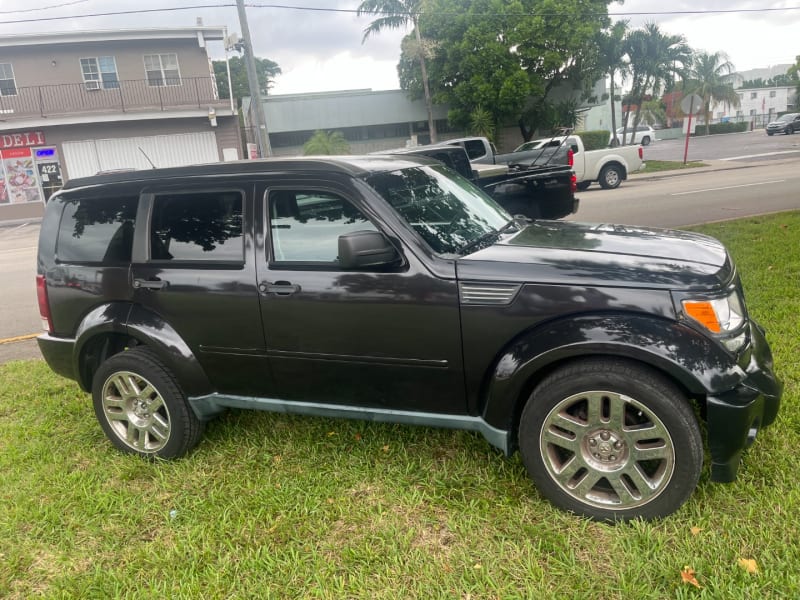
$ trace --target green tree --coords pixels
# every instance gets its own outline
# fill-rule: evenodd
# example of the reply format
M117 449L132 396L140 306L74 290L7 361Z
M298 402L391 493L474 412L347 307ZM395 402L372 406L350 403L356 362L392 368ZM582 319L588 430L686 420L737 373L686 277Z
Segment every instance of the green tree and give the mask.
M428 123L431 142L437 142L436 124L433 115L433 106L428 77L426 61L426 55L430 50L424 42L420 30L419 18L423 0L363 0L357 10L358 17L364 14L377 15L383 15L373 20L365 30L362 40L362 45L370 35L377 34L386 29L397 29L412 26L415 43L406 42L404 50L414 57L419 65L424 95L424 99L428 115Z
M684 77L686 68L691 62L692 53L684 37L679 35L665 35L656 23L647 23L644 28L631 31L626 38L626 48L630 63L632 86L629 96L631 102L636 103L637 107L633 125L633 132L640 122L642 105L646 94L650 93L654 96L660 96L662 91L672 85L676 76ZM630 111L627 111L624 119L623 140L624 144L627 134ZM635 139L632 134L631 141Z
M697 52L694 57L683 85L685 91L689 94L697 94L702 98L706 135L709 134L712 104L725 102L737 107L741 104L739 98L733 87L732 78L735 68L724 52L709 53L705 52Z
M586 91L601 74L596 34L609 24L606 0L428 0L419 20L427 36L438 41L428 61L428 73L435 101L450 105L449 121L456 127L469 128L472 113L478 105L491 114L495 127L517 121L523 139L528 140L542 124L538 119L543 114L553 115L551 93L556 87L565 85L576 95ZM403 89L418 93L421 75L412 57L404 51L397 67Z
M331 132L317 130L309 140L304 145L303 150L305 156L314 155L343 155L351 153L349 144L340 131Z
M796 95L795 104L796 106L800 101L800 54L796 58L796 63L790 66L786 74L788 78L788 85L795 85L796 87L795 91Z
M628 20L616 22L611 28L601 33L598 41L601 59L601 67L610 79L611 114L612 124L612 146L618 146L616 115L615 106L615 80L618 73L623 80L630 72L627 56L625 37L627 32Z
M241 99L246 96L250 96L250 93L245 63L243 57L235 56L229 59L233 95L237 102L237 106L241 107ZM269 90L274 84L275 78L282 72L278 64L271 60L264 58L255 58L257 76L259 81L261 94L267 95ZM218 92L220 98L229 98L228 75L225 60L212 61Z

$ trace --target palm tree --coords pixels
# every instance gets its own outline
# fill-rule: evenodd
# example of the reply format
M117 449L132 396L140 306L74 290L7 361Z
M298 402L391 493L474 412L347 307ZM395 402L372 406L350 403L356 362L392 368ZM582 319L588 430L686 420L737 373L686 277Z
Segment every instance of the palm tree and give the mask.
M788 68L786 76L787 75L790 81L796 85L795 94L796 94L795 105L796 107L800 102L800 54L796 58L796 63Z
M435 123L433 116L432 103L425 59L425 51L419 28L418 18L423 0L363 0L357 10L358 17L363 14L382 15L371 22L368 27L364 29L363 44L371 34L376 34L386 29L397 29L411 24L415 33L417 44L416 54L420 65L425 100L428 117L429 131L432 143L437 141L437 135Z
M706 134L708 136L711 116L711 105L726 102L736 107L740 105L739 97L732 86L732 78L735 68L724 52L716 52L712 54L705 52L697 52L687 74L688 78L684 83L684 88L687 93L699 95L702 99L702 104L704 112Z
M656 23L647 23L643 29L633 31L626 37L626 46L631 66L633 83L630 98L638 104L633 126L634 130L639 123L642 103L645 93L651 92L658 97L662 89L673 82L676 75L684 76L685 69L691 62L691 51L684 37L679 35L665 35ZM627 134L628 112L625 118L623 137Z
M305 156L314 155L342 155L350 153L350 149L349 144L341 132L337 131L333 132L328 132L317 130L309 140L304 145L303 150Z
M611 113L612 125L612 146L618 145L615 105L615 78L617 74L621 74L623 81L629 72L629 66L625 58L626 54L625 35L627 31L628 20L617 21L607 32L600 33L599 43L602 68L610 78Z

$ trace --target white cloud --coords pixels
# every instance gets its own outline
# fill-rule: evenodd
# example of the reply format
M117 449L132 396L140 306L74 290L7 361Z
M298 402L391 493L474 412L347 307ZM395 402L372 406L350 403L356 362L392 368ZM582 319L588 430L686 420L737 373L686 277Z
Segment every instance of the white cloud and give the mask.
M327 58L305 59L292 69L283 68L283 74L277 79L276 84L271 93L280 94L372 88L372 90L399 89L395 60L377 60L370 57L358 57L349 52L343 52Z

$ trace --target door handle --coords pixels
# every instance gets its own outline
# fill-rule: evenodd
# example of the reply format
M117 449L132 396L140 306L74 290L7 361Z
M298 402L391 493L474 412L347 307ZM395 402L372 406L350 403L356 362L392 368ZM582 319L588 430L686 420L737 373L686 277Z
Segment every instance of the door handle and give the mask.
M260 292L266 294L287 295L291 295L301 291L301 287L299 285L293 284L287 281L277 281L273 283L263 282L259 285Z
M149 280L137 279L133 279L133 287L137 289L144 289L159 290L164 288L168 285L168 281L164 280L157 279Z

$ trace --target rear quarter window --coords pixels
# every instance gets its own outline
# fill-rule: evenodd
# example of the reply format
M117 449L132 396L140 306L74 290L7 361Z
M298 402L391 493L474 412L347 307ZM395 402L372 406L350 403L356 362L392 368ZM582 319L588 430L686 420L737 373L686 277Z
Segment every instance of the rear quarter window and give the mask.
M131 258L134 228L138 203L138 196L108 198L77 198L65 200L56 243L56 259L60 262L113 264L130 262Z

